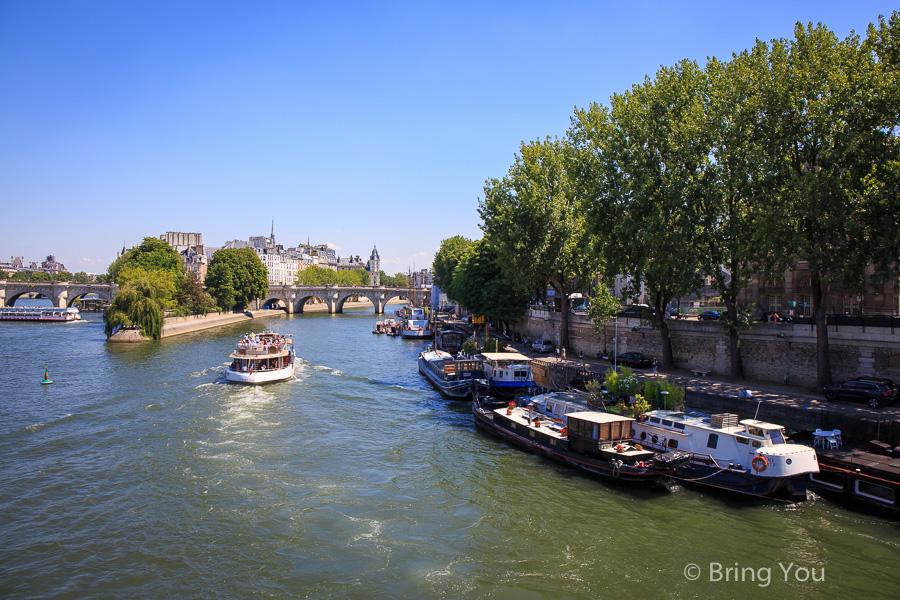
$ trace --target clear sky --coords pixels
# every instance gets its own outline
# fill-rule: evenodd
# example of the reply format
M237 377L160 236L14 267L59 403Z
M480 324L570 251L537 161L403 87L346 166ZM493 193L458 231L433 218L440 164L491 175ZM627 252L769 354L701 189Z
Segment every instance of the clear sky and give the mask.
M0 259L23 255L27 263L53 254L72 271L103 272L121 248L169 231L201 232L207 246L269 233L274 217L276 241L290 247L307 241L333 244L341 256L360 254L366 259L376 244L388 274L429 266L442 240L457 234L479 239L477 206L486 179L505 176L522 141L564 135L574 108L600 102L681 59L725 58L762 40L791 36L795 22L821 22L843 37L896 8L887 1L615 2L557 0L361 2L162 0L0 0Z

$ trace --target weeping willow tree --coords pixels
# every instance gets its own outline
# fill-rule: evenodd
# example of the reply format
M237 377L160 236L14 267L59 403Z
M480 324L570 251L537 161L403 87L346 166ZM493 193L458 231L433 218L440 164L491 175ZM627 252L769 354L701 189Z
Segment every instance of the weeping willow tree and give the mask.
M129 328L139 328L144 336L157 340L161 337L164 316L163 311L163 303L158 297L156 288L146 279L140 279L129 284L119 291L104 314L105 332L108 338L120 327Z

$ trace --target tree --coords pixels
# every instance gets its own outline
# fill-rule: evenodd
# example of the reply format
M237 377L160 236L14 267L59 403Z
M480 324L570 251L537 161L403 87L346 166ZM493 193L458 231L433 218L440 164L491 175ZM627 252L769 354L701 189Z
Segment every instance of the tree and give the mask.
M155 340L160 340L164 318L162 302L157 298L157 289L149 280L144 279L127 282L115 296L111 304L103 315L106 336L110 337L119 327L135 327L140 328L142 334Z
M531 290L544 289L549 283L561 301L560 346L568 348L569 294L578 289L579 281L588 281L593 277L599 264L598 257L591 247L592 238L588 234L583 207L576 194L573 175L575 155L568 142L549 139L523 144L508 174L502 180L492 179L485 183L485 199L479 202L479 213L482 219L481 227L492 246L498 249L500 263L516 286Z
M126 266L139 267L148 271L168 271L178 276L183 270L183 263L178 253L165 241L151 237L145 237L140 245L127 251L110 265L107 273L112 282L119 283L118 278L119 274Z
M201 314L205 315L215 309L216 302L204 288L203 284L199 280L194 274L185 272L177 282L175 294L175 299L179 308L175 311L185 315L192 314Z
M254 250L247 248L239 249L221 249L214 254L207 271L206 283L209 294L216 299L216 303L224 310L238 309L243 310L255 299L263 298L268 289L268 277L267 270Z
M606 325L611 319L615 318L621 306L620 302L610 291L606 286L601 284L598 287L596 294L588 297L588 303L586 311L588 318L592 322L595 332L602 335L604 346L604 354L606 354Z
M319 266L314 264L306 267L298 272L297 279L299 285L335 285L338 281L338 276L336 271Z
M521 283L511 279L501 266L498 251L490 245L486 238L473 243L465 253L459 258L448 293L469 310L476 314L503 321L516 321L524 315L530 295Z
M882 274L898 264L898 238L895 225L900 201L896 194L883 194L879 183L890 183L898 161L897 129L900 124L896 100L896 63L890 57L896 57L896 12L889 25L882 22L882 29L871 28L868 43L862 46L855 34L842 40L822 25L796 25L794 40L774 40L768 48L766 66L757 83L764 102L766 151L773 160L774 184L789 214L777 232L789 241L793 261L806 261L811 274L812 312L817 334L817 388L831 382L831 374L824 289L840 285L855 294L863 292L868 267L874 263Z
M453 278L456 267L463 254L472 246L474 242L462 236L458 235L442 241L440 247L433 260L434 283L453 300L460 300L451 296L449 291L452 287Z
M164 270L149 270L132 263L128 263L121 268L117 275L117 282L121 287L140 281L145 281L155 289L154 297L161 303L164 309L170 309L176 307L176 299L177 283L185 274Z
M669 302L700 287L700 253L697 243L698 222L693 200L703 184L702 172L709 159L709 149L700 134L702 99L706 92L704 75L692 61L683 61L674 68L661 68L654 80L647 79L624 94L613 96L610 109L594 104L587 110L577 110L570 131L570 138L583 162L578 184L589 200L590 230L601 247L611 278L620 273L630 278L629 295L636 296L643 284L648 289L662 343L663 366L674 369L672 346L665 315Z

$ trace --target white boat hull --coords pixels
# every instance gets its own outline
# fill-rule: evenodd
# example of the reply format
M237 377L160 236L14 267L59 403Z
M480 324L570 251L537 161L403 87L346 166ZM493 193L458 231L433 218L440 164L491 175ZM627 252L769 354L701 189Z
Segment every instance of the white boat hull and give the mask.
M291 379L295 373L295 361L292 361L290 365L282 369L262 371L257 370L252 372L235 371L231 369L227 369L225 374L226 380L234 383L249 384L260 384L276 382Z

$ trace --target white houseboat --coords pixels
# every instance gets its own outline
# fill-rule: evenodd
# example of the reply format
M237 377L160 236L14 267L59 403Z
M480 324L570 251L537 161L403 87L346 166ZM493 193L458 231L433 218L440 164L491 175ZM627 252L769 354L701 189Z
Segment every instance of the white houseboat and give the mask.
M276 333L266 331L261 333L245 335L237 344L235 350L229 357L232 361L225 373L226 379L231 382L249 384L260 384L287 380L294 376L296 363L292 340Z
M815 451L808 446L786 442L783 426L752 419L739 420L735 414L717 414L707 418L667 410L656 410L647 412L645 420L634 423L634 442L658 451L684 450L691 453L691 461L675 469L670 477L688 484L693 483L759 497L783 497L796 500L805 499L807 478L810 473L819 473L819 467Z
M407 306L402 310L402 321L400 329L401 337L411 339L431 339L434 334L424 308L412 307Z

